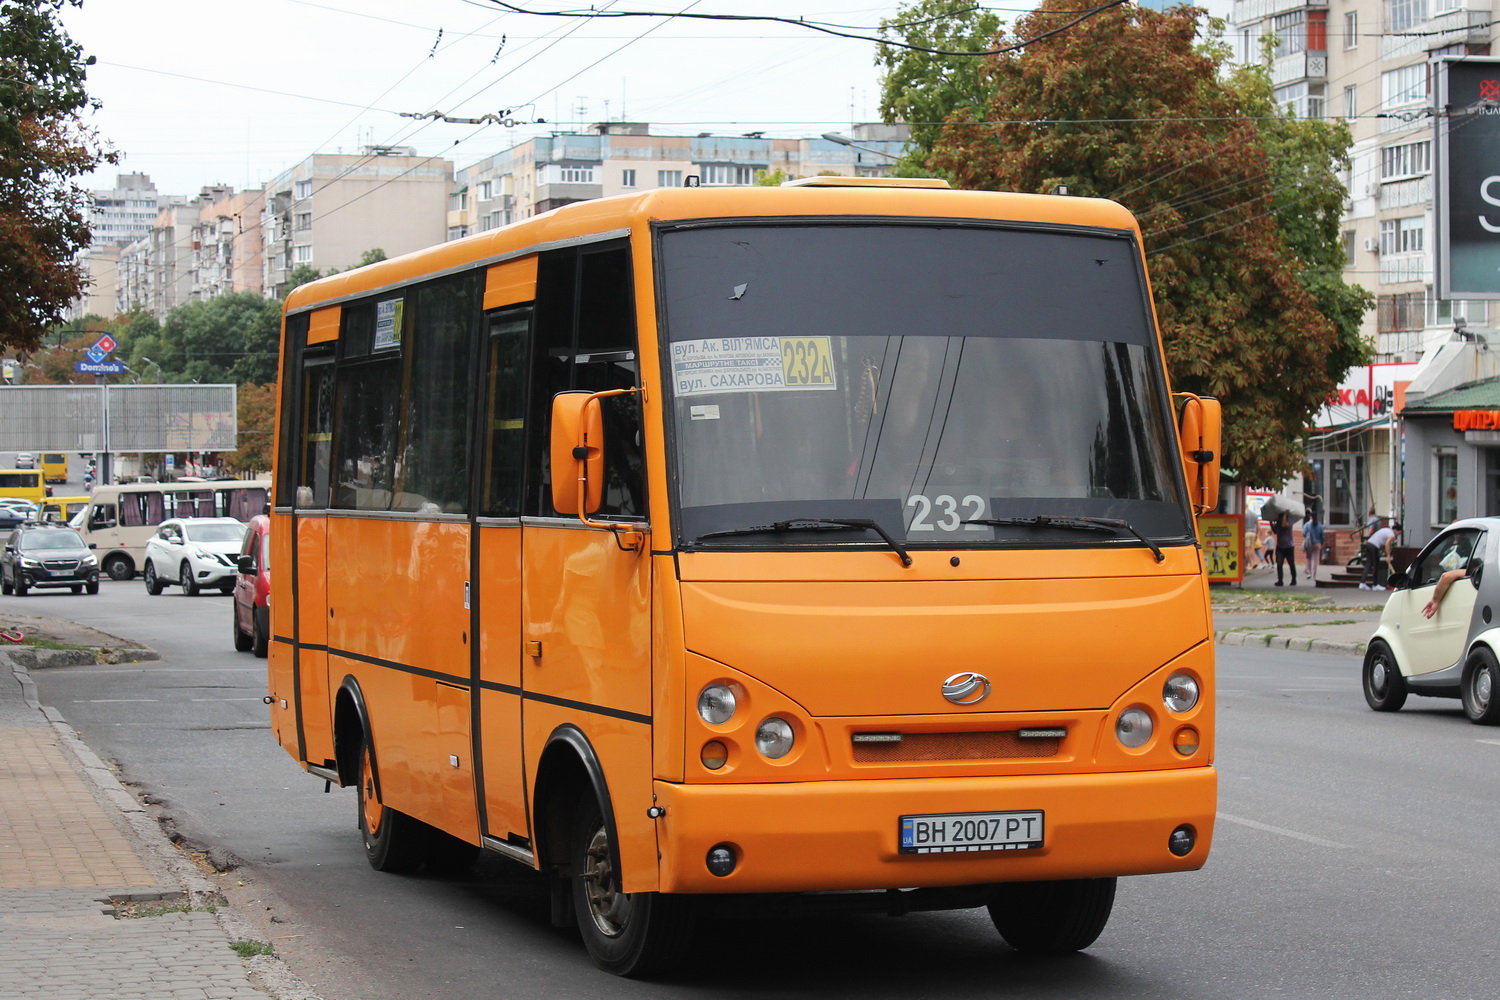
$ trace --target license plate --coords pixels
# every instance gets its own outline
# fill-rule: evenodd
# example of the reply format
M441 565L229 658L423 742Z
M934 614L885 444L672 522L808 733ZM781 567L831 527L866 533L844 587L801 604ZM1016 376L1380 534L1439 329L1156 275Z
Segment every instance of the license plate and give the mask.
M1040 810L995 812L913 815L900 817L900 854L947 853L1035 849L1043 846L1044 813Z

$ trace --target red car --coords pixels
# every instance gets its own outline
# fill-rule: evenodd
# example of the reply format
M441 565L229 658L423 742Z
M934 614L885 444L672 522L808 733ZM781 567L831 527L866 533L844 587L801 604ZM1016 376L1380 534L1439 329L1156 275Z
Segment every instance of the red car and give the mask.
M269 615L269 517L263 514L254 517L247 523L244 536L236 559L237 567L233 592L233 633L235 649L239 651L252 651L256 657L266 658L270 634Z

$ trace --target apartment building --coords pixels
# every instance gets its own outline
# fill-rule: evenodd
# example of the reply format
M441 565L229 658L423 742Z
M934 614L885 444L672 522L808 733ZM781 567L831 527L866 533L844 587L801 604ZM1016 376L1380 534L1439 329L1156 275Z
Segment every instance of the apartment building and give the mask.
M292 271L300 265L327 272L356 266L367 251L381 248L389 258L444 241L448 198L452 188L453 163L446 159L419 156L410 147L368 146L356 154L314 154L281 174L264 188L260 219L262 245L263 294L279 298L285 294Z
M1320 497L1330 527L1358 524L1369 507L1400 515L1404 458L1392 411L1396 396L1461 328L1489 327L1491 319L1487 301L1443 298L1436 283L1434 129L1444 118L1435 105L1436 60L1489 55L1496 28L1490 0L1235 0L1230 31L1240 61L1262 60L1267 35L1276 39L1270 66L1277 97L1299 117L1342 117L1354 134L1343 233L1346 278L1376 295L1376 308L1365 317L1363 331L1374 347L1377 363L1352 372L1318 422L1309 451L1310 480L1300 487Z
M845 143L826 138L773 139L756 132L738 136L682 136L653 134L646 123L609 122L594 125L586 133L561 133L530 139L458 170L448 204L447 239L485 231L575 202L664 187L753 185L760 176L779 170L788 179L819 175L884 176L900 155L907 135L904 126L857 125Z
M79 255L79 262L85 273L86 291L72 306L68 315L75 320L90 314L108 317L114 315L119 289L117 266L123 248L149 235L157 219L159 207L163 204L181 203L186 199L161 196L147 173L122 173L117 175L114 188L90 190L88 218L92 240L90 248Z
M204 186L196 196L172 198L158 210L153 225L146 235L121 248L116 268L114 314L146 310L160 322L174 308L196 298L207 297L200 291L198 265L199 259L198 234L201 217L206 207L234 196L233 188L223 185Z
M265 201L265 189L238 192L228 189L214 197L200 200L198 220L191 233L193 284L194 298L211 298L234 292L262 293L264 277L263 260L264 241L260 232Z

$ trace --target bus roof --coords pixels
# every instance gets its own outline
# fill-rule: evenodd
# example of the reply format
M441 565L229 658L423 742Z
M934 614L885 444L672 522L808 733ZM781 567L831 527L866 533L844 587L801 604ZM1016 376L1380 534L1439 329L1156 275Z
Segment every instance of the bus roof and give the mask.
M781 186L669 188L573 203L529 219L324 278L298 287L287 298L288 315L347 297L361 295L419 278L544 249L562 242L604 235L625 236L654 222L700 219L733 219L787 217L916 218L994 220L1094 227L1139 232L1135 218L1122 206L1109 200L1022 193L952 190L929 179L826 177Z

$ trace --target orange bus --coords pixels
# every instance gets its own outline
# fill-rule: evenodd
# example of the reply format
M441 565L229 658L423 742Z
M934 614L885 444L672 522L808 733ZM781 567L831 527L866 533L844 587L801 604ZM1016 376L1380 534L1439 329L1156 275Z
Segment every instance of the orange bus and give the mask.
M1214 826L1213 653L1208 587L1193 524L1218 498L1218 402L1170 393L1136 220L1110 201L947 190L946 183L821 177L776 188L677 188L584 203L298 287L286 301L272 526L270 705L276 738L311 774L355 788L367 860L380 871L462 867L484 849L553 875L553 920L575 923L595 964L618 975L644 976L681 956L700 909L816 892L818 905L907 910L984 907L1011 946L1041 953L1086 948L1108 922L1118 876L1200 868Z

